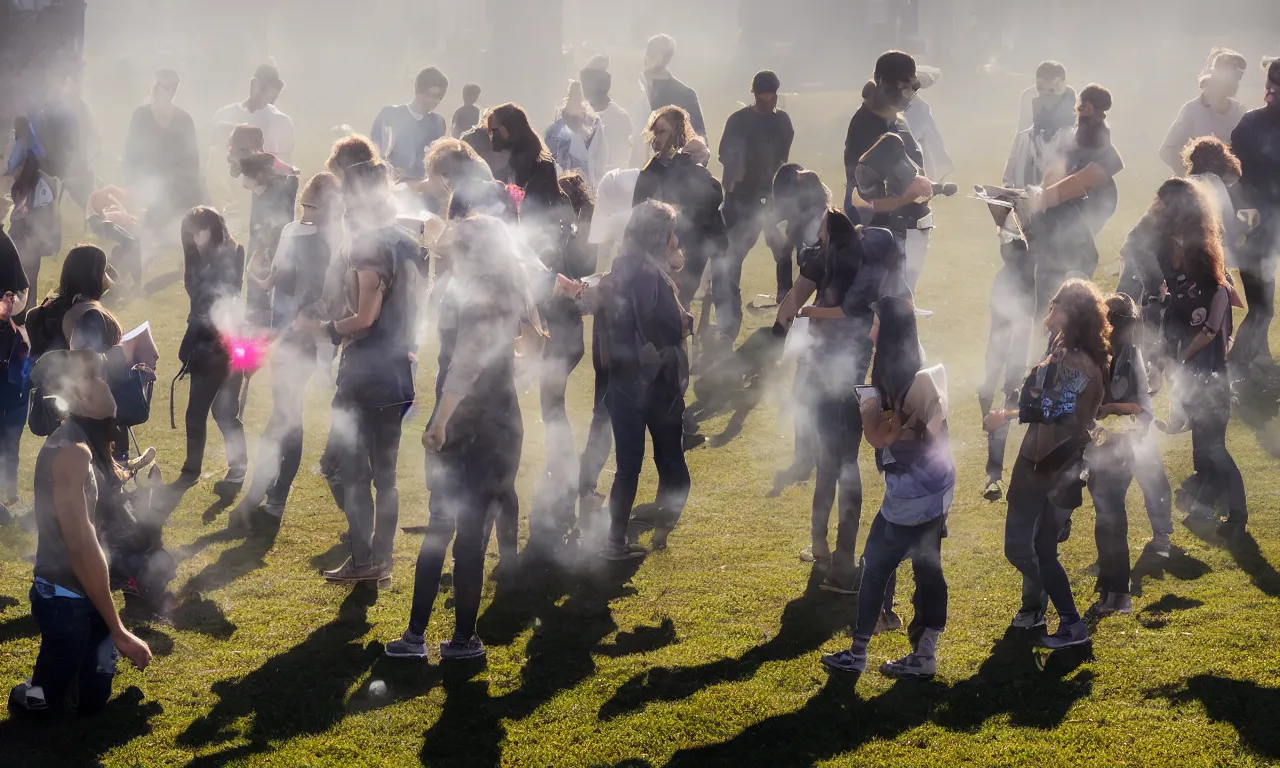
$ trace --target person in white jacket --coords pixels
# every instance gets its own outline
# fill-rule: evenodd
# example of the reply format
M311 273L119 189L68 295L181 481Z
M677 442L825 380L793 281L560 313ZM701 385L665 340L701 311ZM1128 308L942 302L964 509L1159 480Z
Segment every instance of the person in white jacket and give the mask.
M918 92L904 112L910 130L920 146L923 154L925 175L934 182L941 182L955 170L954 162L947 151L939 128L935 120L930 106ZM931 67L917 66L917 75L920 81L922 91L929 88L941 78L941 70Z
M588 180L593 190L597 189L602 178L609 169L608 143L602 121L584 99L581 81L570 81L567 95L556 120L545 132L544 141L562 173L577 170Z

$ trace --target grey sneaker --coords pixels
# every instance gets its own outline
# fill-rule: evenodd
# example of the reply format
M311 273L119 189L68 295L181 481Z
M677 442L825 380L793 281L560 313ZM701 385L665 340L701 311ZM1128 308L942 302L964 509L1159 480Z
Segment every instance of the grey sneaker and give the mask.
M856 654L851 650L846 649L833 654L824 654L821 658L821 662L829 671L847 674L860 674L865 671L867 660L867 653Z
M830 550L824 541L818 545L811 544L803 549L799 554L799 558L802 562L809 563L816 563L820 568L830 564L831 558Z
M387 656L394 658L419 659L427 659L427 653L424 635L414 635L406 629L401 638L388 642L383 653Z
M1171 553L1171 543L1169 534L1155 534L1150 542L1148 543L1146 548L1153 553L1162 557L1170 557Z
M1057 631L1052 634L1039 638L1039 644L1045 648L1054 649L1059 649L1084 645L1090 642L1088 629L1082 618L1069 623L1061 622Z
M18 684L11 689L9 700L10 708L32 713L48 711L48 705L42 688L35 686L28 680Z
M983 498L990 502L999 502L1003 497L1003 487L1000 479L989 479L984 487L982 494Z
M466 660L482 658L486 655L486 649L478 636L473 635L469 638L463 639L456 637L440 644L440 655L442 660Z
M1023 610L1018 612L1013 619L1011 623L1011 628L1022 629L1032 629L1045 626L1045 613L1043 609L1040 610Z
M1130 594L1113 592L1108 595L1108 600L1104 607L1105 615L1113 614L1126 615L1132 614L1132 602Z
M323 572L324 579L331 582L346 582L379 581L389 575L389 566L372 565L356 567L349 557L339 568Z
M920 656L913 652L897 660L888 661L881 665L880 671L884 676L894 678L933 678L936 674L936 656Z
M643 547L632 544L615 545L611 544L600 550L599 555L603 559L616 562L644 558L649 552Z

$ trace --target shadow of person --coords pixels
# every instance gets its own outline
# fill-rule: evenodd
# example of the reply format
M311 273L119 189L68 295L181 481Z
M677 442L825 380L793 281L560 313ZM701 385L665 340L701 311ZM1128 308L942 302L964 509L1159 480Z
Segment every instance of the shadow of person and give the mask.
M973 676L954 685L945 707L934 720L941 726L950 730L971 732L979 730L989 718L1006 713L1014 726L1048 729L1059 725L1075 702L1089 694L1093 676L1087 669L1069 678L1092 654L1090 647L1067 649L1050 654L1042 665L1032 644L1035 636L1029 631L1010 627L994 645L990 654Z
M1276 392L1262 389L1244 388L1235 397L1235 412L1241 422L1248 426L1254 433L1259 445L1273 458L1280 458L1280 407Z
M614 643L599 646L596 650L597 654L612 658L620 658L625 656L645 654L678 643L674 622L669 618L664 618L657 627L637 626L632 632L619 632L616 637Z
M192 749L242 738L249 740L249 753L270 751L272 744L328 730L347 714L346 691L371 668L381 649L375 645L366 646L360 641L371 627L366 617L378 594L375 584L358 582L344 600L335 619L313 631L303 642L267 660L262 666L242 677L230 678L214 683L212 690L220 699L207 714L193 721L176 739L178 745ZM198 764L221 765L231 756L225 752L205 757ZM237 721L249 719L243 734L235 727Z
M415 663L383 656L375 661L365 680L349 698L346 709L350 712L360 712L378 709L425 695L442 682L442 667L425 662Z
M714 359L709 358L700 367L693 387L696 399L689 409L689 421L698 424L732 409L739 433L747 415L759 403L765 386L773 380L772 376L782 355L783 347L782 341L773 335L771 328L762 328L752 332L737 350ZM737 435L735 431L729 438L722 437L722 445Z
M667 768L704 768L711 765L766 765L775 768L803 768L853 750L872 740L889 739L929 721L948 693L946 686L936 681L899 680L884 693L870 700L863 700L855 691L856 676L830 676L825 684L800 710L770 718L750 726L728 741L718 744L679 751L666 764Z
M738 658L727 658L695 666L671 669L657 667L638 674L619 687L612 697L601 706L598 715L601 720L608 720L640 709L650 702L682 700L714 685L750 679L765 663L792 659L815 652L839 631L850 628L856 615L856 606L853 602L820 590L821 573L815 569L811 574L805 593L785 605L777 635L747 651Z
M147 296L151 296L162 291L175 284L182 281L183 275L182 269L165 273L156 276L147 281L143 287L143 293Z
M1235 562L1249 577L1254 586L1270 597L1280 598L1280 573L1266 558L1261 551L1254 536L1249 531L1241 531L1229 538L1224 538L1218 534L1218 528L1211 522L1197 521L1189 519L1183 523L1197 538L1210 545L1225 549Z
M1172 595L1165 595L1159 600L1146 606L1136 616L1137 621L1146 629L1160 629L1167 625L1169 615L1176 611L1187 610L1202 606L1204 603L1200 600Z
M1189 581L1197 579L1211 572L1210 566L1191 556L1179 547L1174 547L1167 558L1145 548L1131 570L1131 589L1134 596L1141 596L1144 580L1162 581L1167 574L1181 581Z
M205 594L224 588L240 578L265 566L265 556L274 546L276 531L261 535L251 536L236 546L223 551L217 559L188 580L177 596L180 601L171 613L172 623L179 629L198 632L221 639L228 639L235 631L236 625L227 618L218 604L207 598ZM202 540L207 538L211 541L229 540L234 538L224 530L196 540L203 547Z
M1148 693L1148 698L1161 697L1168 698L1173 705L1182 705L1192 700L1200 701L1211 720L1229 723L1236 731L1245 746L1262 757L1269 759L1280 759L1280 729L1276 728L1275 713L1280 711L1280 689L1263 687L1252 681L1241 681L1210 674L1201 674L1188 679L1184 684L1159 688Z
M8 619L0 624L0 645L19 639L35 637L40 634L39 629L33 617L29 613L24 615Z
M0 743L3 747L3 765L34 765L101 766L101 755L152 732L151 720L164 711L157 701L143 702L143 694L139 688L132 686L107 703L103 711L87 720L69 719L73 716L34 719L30 718L11 718L0 724ZM81 723L92 723L92 727L76 727Z
M0 613L8 609L8 608L15 607L22 603L19 599L5 595L0 595Z
M421 756L422 765L434 768L473 768L477 766L497 766L501 764L502 746L507 735L502 723L501 705L490 696L488 681L468 679L458 680L447 674L444 681L446 697L440 716L425 733Z

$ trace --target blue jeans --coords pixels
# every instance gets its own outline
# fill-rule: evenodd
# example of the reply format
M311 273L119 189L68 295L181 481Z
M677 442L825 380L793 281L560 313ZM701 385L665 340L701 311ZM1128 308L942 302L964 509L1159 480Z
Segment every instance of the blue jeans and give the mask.
M0 504L5 504L18 497L18 473L20 454L20 440L27 423L28 407L28 389L22 385L17 396L0 406Z
M31 684L43 688L49 714L58 713L65 709L72 684L78 687L78 713L94 714L103 708L110 696L117 654L106 624L90 600L53 596L52 588L33 585L29 594L32 615L40 631L41 641Z
M1073 620L1079 617L1067 573L1059 560L1058 545L1073 510L1055 505L1050 499L1056 487L1064 481L1064 472L1034 471L1030 461L1020 456L1015 463L1007 496L1008 505L1005 532L1005 552L1007 560L1023 575L1022 611L1044 612L1050 598L1063 620Z
M682 393L662 379L668 372L663 371L657 380L647 386L631 381L626 381L614 373L609 379L606 401L616 444L616 473L609 499L610 525L609 542L613 545L624 545L645 454L645 432L647 427L654 446L654 461L659 477L656 503L668 515L665 527L672 528L682 512L690 490L690 477L683 450L683 420L685 407Z
M341 507L348 521L351 564L359 568L390 563L398 519L398 492L396 474L403 418L410 404L400 404L378 407L351 404L335 400L331 433L331 444L337 459L337 478L330 480L331 491L342 500Z
M886 602L886 594L899 564L907 558L911 559L916 588L913 597L914 614L908 629L908 637L914 649L925 629L943 630L946 624L948 589L942 570L940 551L946 516L942 515L931 521L913 526L898 525L877 514L872 523L864 549L864 569L859 596L855 637L866 639L871 637Z

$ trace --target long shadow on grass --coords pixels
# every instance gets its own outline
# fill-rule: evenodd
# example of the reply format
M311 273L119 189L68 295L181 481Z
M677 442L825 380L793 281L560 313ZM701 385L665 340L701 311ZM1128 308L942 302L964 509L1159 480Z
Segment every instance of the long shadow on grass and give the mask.
M176 739L180 746L195 749L245 738L250 743L192 760L189 766L222 766L251 754L271 751L273 745L301 736L322 733L340 721L348 712L345 699L348 689L370 669L378 655L378 646L361 644L370 627L366 614L377 598L376 584L359 582L343 602L335 619L313 631L303 642L274 657L246 676L218 681L211 689L220 699L208 714L196 720ZM243 734L233 726L242 718L251 718Z
M1238 396L1235 411L1240 421L1252 430L1260 446L1274 458L1280 458L1280 410L1275 392L1259 391L1246 391Z
M737 658L727 658L695 666L670 669L659 667L638 674L623 684L599 710L600 719L607 720L639 710L650 702L682 700L715 685L749 679L766 663L792 659L815 652L834 635L852 624L857 609L853 602L820 590L821 574L815 569L811 574L805 593L787 604L783 611L778 634L763 644L756 646Z
M1 764L8 766L36 765L59 766L99 766L102 754L151 733L151 720L163 711L161 705L154 701L143 704L143 694L138 687L130 687L106 705L105 709L88 721L60 718L37 720L26 718L12 718L0 724Z
M771 380L770 374L775 370L783 348L781 340L773 336L771 328L762 328L752 333L735 352L715 361L705 356L694 388L697 401L690 406L688 418L695 425L732 410L733 414L723 432L710 438L710 447L722 447L737 437L741 432L747 418L760 402Z
M631 636L620 636L613 645L600 642L617 629L608 604L633 592L627 585L640 563L609 563L592 558L576 567L553 563L523 563L520 572L501 581L494 599L479 622L478 632L492 646L508 644L532 625L534 630L525 648L526 656L519 689L500 697L491 697L487 682L471 679L477 668L467 665L444 665L443 683L447 694L441 715L426 733L421 758L425 766L483 766L500 764L505 731L502 720L522 720L559 693L571 689L596 674L595 653L617 657L628 651L641 653L675 640L674 626L665 623L656 628L639 628Z
M1220 538L1211 524L1188 522L1186 527L1195 535L1207 544L1224 548L1240 568L1249 576L1252 583L1265 594L1274 598L1280 598L1280 572L1266 559L1252 534L1246 531L1228 540Z
M1142 596L1143 584L1144 580L1162 581L1167 574L1181 581L1189 581L1197 579L1209 573L1212 569L1206 564L1188 554L1180 548L1174 547L1167 558L1148 549L1143 551L1134 565L1131 574L1133 595Z
M1144 628L1154 630L1164 628L1168 623L1168 618L1174 611L1189 610L1203 605L1202 601L1170 594L1166 594L1159 600L1146 606L1137 614L1136 619Z
M206 597L207 593L222 589L244 576L265 566L265 556L273 547L276 536L272 534L251 536L236 546L223 551L217 560L207 566L186 582L179 595L181 601L171 615L174 626L180 629L199 632L220 639L228 639L237 629L217 604ZM200 551L213 542L229 540L233 537L224 530L198 539L185 552Z
M1156 689L1147 694L1149 698L1167 698L1176 706L1195 700L1200 701L1211 720L1230 723L1237 732L1244 745L1261 756L1271 759L1280 758L1280 730L1276 725L1276 713L1280 711L1280 689L1263 687L1251 681L1241 681L1209 674L1201 674L1186 680L1184 684Z

